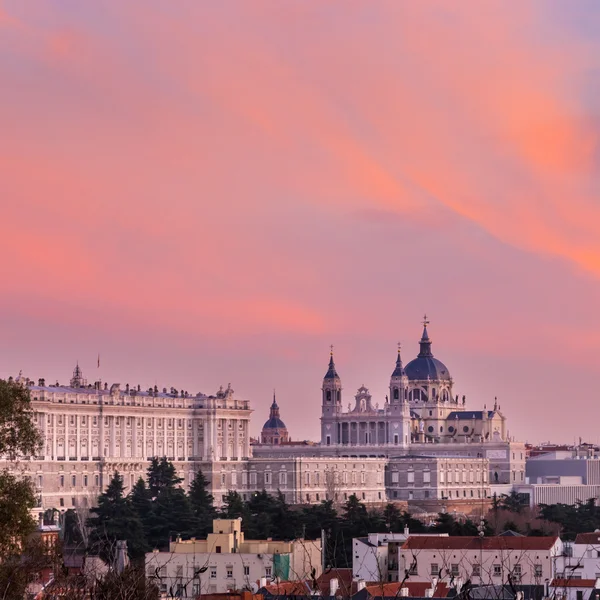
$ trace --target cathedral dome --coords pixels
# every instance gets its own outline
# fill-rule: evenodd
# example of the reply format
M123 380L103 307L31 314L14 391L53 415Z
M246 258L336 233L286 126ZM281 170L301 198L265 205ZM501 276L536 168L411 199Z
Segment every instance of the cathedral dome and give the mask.
M423 333L420 342L420 351L417 357L406 365L405 372L409 380L426 380L449 381L451 378L448 368L440 361L433 357L431 350L431 341L428 335L427 328L428 323L425 319Z
M265 429L285 429L286 427L283 421L279 418L275 417L270 417L265 423L263 427L263 431Z
M269 418L264 425L261 434L261 442L264 444L278 444L289 441L289 435L286 427L280 416L279 408L275 398L275 394L274 392Z

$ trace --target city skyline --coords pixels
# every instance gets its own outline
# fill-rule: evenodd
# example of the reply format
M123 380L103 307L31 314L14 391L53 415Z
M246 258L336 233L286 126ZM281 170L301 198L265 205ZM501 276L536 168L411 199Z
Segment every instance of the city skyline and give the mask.
M421 315L428 313L434 355L448 365L458 393L477 410L497 397L516 440L600 441L590 416L597 408L593 381L600 373L600 290L599 137L600 8L596 2L532 2L506 9L505 2L490 2L476 11L446 3L346 3L341 11L328 4L274 3L147 5L142 13L133 3L23 2L0 0L0 75L4 83L0 109L0 189L5 225L0 245L3 292L0 301L0 378L18 375L67 382L77 360L91 382L97 371L104 381L212 392L230 383L238 395L251 401L253 436L267 418L273 388L292 439L319 439L320 388L332 343L347 405L363 383L382 404L400 340L405 363L417 355Z

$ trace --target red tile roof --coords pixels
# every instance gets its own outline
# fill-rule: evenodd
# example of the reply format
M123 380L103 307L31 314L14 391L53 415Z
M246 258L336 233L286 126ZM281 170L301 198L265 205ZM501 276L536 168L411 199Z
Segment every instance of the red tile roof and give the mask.
M271 583L265 586L265 588L270 594L278 596L288 596L293 595L306 596L310 594L310 585L302 581L284 581L277 583Z
M600 544L600 532L592 532L590 533L583 533L577 534L575 541L576 544Z
M348 568L332 568L331 570L327 570L320 575L317 579L317 583L322 596L329 596L330 586L331 579L338 578L338 589L342 596L345 597L352 595L357 591L357 582L353 581L352 569Z
M594 588L596 581L595 579L578 579L572 578L570 579L554 579L551 583L551 587L560 588Z
M414 582L406 581L403 585L399 582L387 583L368 584L366 587L367 591L371 597L391 597L400 598L399 588L401 584L403 588L408 588L408 593L410 597L417 598L424 598L426 590L431 588L431 583L427 582ZM439 582L436 587L433 596L435 598L446 598L448 594L449 589L445 582Z
M402 546L401 550L422 550L426 549L439 550L477 550L481 549L488 550L548 550L553 547L559 538L555 536L525 537L504 536L484 537L457 536L447 537L419 535L421 536L410 536Z

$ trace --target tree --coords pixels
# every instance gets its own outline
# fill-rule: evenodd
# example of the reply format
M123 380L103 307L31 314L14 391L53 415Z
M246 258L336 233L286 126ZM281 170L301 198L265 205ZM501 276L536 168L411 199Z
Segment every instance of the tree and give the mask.
M498 507L507 511L519 514L523 512L527 505L526 501L523 496L524 495L512 490L509 494L502 494L498 502Z
M229 491L224 500L220 517L226 519L232 519L246 516L247 514L246 506L240 494L236 491Z
M201 538L205 538L212 529L212 521L216 515L216 511L213 504L214 500L212 495L208 490L208 481L201 470L198 470L191 484L188 495L190 502L191 508L196 519L195 528L195 536Z
M186 538L192 537L194 530L195 521L188 497L182 488L165 488L153 502L150 526L148 530L148 541L152 548L163 549L167 548L172 538L179 536Z
M0 456L6 456L11 462L22 456L35 455L41 445L41 438L32 420L33 412L28 388L11 380L0 380ZM35 528L35 523L31 518L28 511L36 506L36 501L33 486L28 479L17 478L5 468L0 474L0 561L20 548L25 538Z
M142 559L148 548L141 520L134 510L130 498L124 495L123 478L116 471L105 492L99 496L97 507L90 510L95 516L89 518L88 524L92 529L90 539L91 546L105 562L112 565L116 555L116 542L124 539L127 543L129 556L133 559Z
M172 462L168 461L165 456L160 459L153 457L150 465L147 471L148 479L148 485L151 498L156 499L162 491L175 488L184 480L177 476L175 467Z
M11 377L10 381L0 380L0 456L5 456L10 460L14 460L20 456L28 456L35 455L41 446L41 437L33 421L33 411L31 404L29 389L19 382L13 382Z

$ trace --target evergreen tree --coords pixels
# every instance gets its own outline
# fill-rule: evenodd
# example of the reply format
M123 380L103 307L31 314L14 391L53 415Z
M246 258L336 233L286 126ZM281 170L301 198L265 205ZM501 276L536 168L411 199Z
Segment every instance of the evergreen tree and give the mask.
M151 516L151 521L148 531L148 541L153 548L163 549L168 548L169 542L179 536L183 538L189 538L194 535L195 527L195 520L188 497L182 488L164 489L154 501Z
M129 496L132 508L142 523L144 529L144 533L149 545L151 545L150 540L150 530L153 518L153 505L149 490L144 479L140 477L134 486Z
M188 496L193 513L195 517L195 536L199 538L205 538L212 530L212 521L216 516L216 511L213 504L214 500L212 495L208 490L208 481L201 470L198 470L190 486Z
M279 490L273 506L273 510L272 519L276 526L276 539L287 540L292 540L302 534L299 530L299 522L298 513L290 509L290 505L286 503L285 495Z
M247 514L247 508L240 494L236 491L229 491L225 498L221 511L221 518L228 519L232 519L240 517L244 518Z
M116 551L116 541L121 540L127 541L129 556L133 559L143 558L144 554L148 549L142 523L132 506L130 499L124 495L123 479L116 471L105 492L98 497L98 507L90 509L95 516L88 518L88 526L92 528L90 539L91 548L98 553L105 562L112 564L114 560Z
M385 523L387 527L390 532L397 533L403 531L404 525L401 511L397 507L397 506L391 503L388 503L385 508L383 512L383 518Z
M152 499L156 499L162 491L175 488L184 480L177 476L175 467L172 462L168 461L165 456L160 459L153 457L150 465L147 471L148 479L148 486L150 493Z

